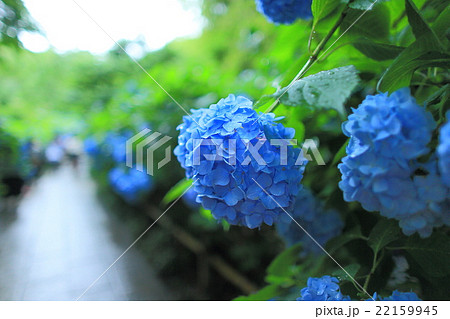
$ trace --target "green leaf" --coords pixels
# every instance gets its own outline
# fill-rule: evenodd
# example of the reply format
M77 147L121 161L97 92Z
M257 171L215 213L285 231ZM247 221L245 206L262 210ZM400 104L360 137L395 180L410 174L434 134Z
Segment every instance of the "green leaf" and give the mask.
M450 55L436 51L430 51L429 49L434 47L434 39L424 36L405 49L393 62L383 75L378 83L377 89L382 92L392 92L400 88L409 86L414 72L419 68L436 66L445 68L449 68L450 59Z
M377 253L385 246L401 237L401 233L400 229L396 220L387 219L383 217L375 226L372 230L369 236L368 240L368 244L372 249L375 253Z
M267 274L266 281L271 282L268 280L279 282L279 280L274 278L280 278L288 280L291 276L292 268L295 264L299 257L300 252L302 248L301 242L290 247L278 255L271 263L267 269Z
M234 301L266 301L272 298L279 296L282 292L282 288L277 285L268 285L257 292L248 296L240 296L234 299Z
M351 264L343 268L347 271L346 272L341 269L338 269L331 274L339 279L339 281L351 281L355 280L352 278L354 278L361 267L359 264Z
M450 6L447 6L441 13L435 21L432 27L433 30L439 39L442 39L450 28Z
M327 16L338 7L341 3L341 2L334 0L313 0L312 4L311 5L312 12L314 19L313 28L319 21L319 20Z
M388 8L384 6L378 6L372 10L367 12L363 15L361 15L361 11L350 9L347 14L340 28L341 32L346 32L346 35L361 36L373 39L384 39L388 37L390 30L389 28L390 24L390 12Z
M418 39L423 36L432 36L436 37L431 29L422 16L415 4L410 0L405 0L405 8L409 23L410 24L415 37Z
M374 60L378 61L382 61L387 60L394 59L406 48L389 44L378 43L366 38L360 38L353 42L353 46L366 56Z
M356 0L349 4L350 9L351 8L361 10L370 10L376 5L386 0Z
M187 190L192 183L194 181L186 179L182 179L174 186L170 189L164 197L162 201L162 203L166 205L179 197L183 194L183 192Z
M450 274L450 270L449 266L450 262L450 240L449 236L439 232L435 232L431 237L424 239L419 238L417 235L408 237L405 244L402 248L406 250L409 255L414 259L425 272L434 277L442 277Z
M344 103L350 95L359 82L358 71L351 65L317 73L298 80L286 91L287 88L282 89L278 94L283 94L280 100L283 104L290 106L298 106L320 108L331 108L335 109L342 114L345 114Z

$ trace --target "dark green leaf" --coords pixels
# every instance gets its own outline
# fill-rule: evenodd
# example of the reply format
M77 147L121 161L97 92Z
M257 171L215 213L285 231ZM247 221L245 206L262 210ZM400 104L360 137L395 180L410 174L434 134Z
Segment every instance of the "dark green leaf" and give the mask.
M418 39L423 36L435 36L434 33L425 21L415 4L410 0L405 0L405 8L409 23L410 24L416 39Z
M278 285L268 285L257 292L248 296L241 296L234 299L234 301L266 301L273 298L278 296L281 294L282 290Z
M410 255L421 267L425 272L434 277L441 277L450 274L450 241L449 237L443 233L435 233L430 237L425 239L421 239L417 236L408 237L403 248L407 251Z
M351 264L343 268L346 270L339 269L333 272L332 275L336 277L341 281L353 281L354 276L355 277L361 266L358 264Z
M374 60L378 61L382 61L391 59L395 59L405 48L403 47L387 44L374 42L369 39L365 38L360 38L353 43L353 46L366 56Z
M360 226L359 225L346 232L345 233L329 241L326 245L326 249L328 253L332 254L340 248L349 242L356 239L362 239L363 237Z
M393 241L401 237L401 233L400 229L396 220L387 219L383 217L375 226L372 230L369 236L368 240L368 244L376 254L384 247Z
M332 166L336 165L346 154L346 148L349 142L349 139L347 139L347 140L341 147L336 154L333 159Z
M445 36L448 31L450 27L450 6L447 6L441 13L435 21L432 27L433 30L439 39L440 39Z
M183 179L180 181L167 192L162 201L162 203L166 205L176 199L183 194L184 191L186 191L192 183L192 180Z
M357 75L358 71L352 66L346 66L327 71L323 71L318 73L296 81L280 99L283 104L290 106L301 106L319 108L334 108L342 114L345 114L344 103L358 84L359 80ZM279 94L285 92L286 88L283 88Z
M403 51L393 62L383 75L378 84L378 90L382 92L392 92L403 87L409 86L410 82L415 71L419 68L434 66L444 67L445 68L449 66L449 55L433 50L435 43L432 37L424 36L416 41Z

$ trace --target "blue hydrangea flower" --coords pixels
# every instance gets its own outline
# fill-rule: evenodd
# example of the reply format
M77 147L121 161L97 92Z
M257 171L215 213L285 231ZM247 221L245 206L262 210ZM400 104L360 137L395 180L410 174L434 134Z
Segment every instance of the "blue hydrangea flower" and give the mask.
M295 131L278 123L273 114L259 114L252 109L252 102L244 97L231 95L206 109L192 110L192 116L184 116L183 123L177 129L181 131L174 152L185 171L187 179L194 179L194 189L198 193L197 200L206 209L211 210L214 217L218 220L223 219L233 225L244 225L250 228L256 228L264 224L271 225L280 219L291 220L280 207L290 211L296 196L301 186L300 183L306 162L300 150L285 142L283 146L272 145L273 138L279 141L293 138ZM286 149L286 154L282 155L281 148ZM259 147L256 151L252 146Z
M345 295L340 292L339 281L336 277L325 276L318 278L310 277L307 281L307 286L301 290L301 297L296 299L298 301L350 301L350 297Z
M447 121L440 129L439 144L437 151L439 161L439 167L442 178L447 187L450 187L450 111L446 113Z
M302 188L299 193L295 202L291 215L318 243L323 246L331 239L339 235L342 231L344 224L340 217L339 213L335 210L325 208L322 202L318 201L313 195L310 190ZM276 225L279 234L289 246L302 242L302 255L313 253L317 254L323 252L319 246L295 223L280 223Z
M95 156L99 154L100 153L100 149L98 144L96 140L92 137L88 137L90 138L86 138L84 142L84 149L87 154L91 156Z
M448 223L448 218L444 208L448 190L439 180L436 160L431 157L428 163L422 164L417 161L418 157L429 152L427 145L430 141L435 124L431 114L417 104L407 89L402 89L395 92L390 96L383 94L368 96L343 125L344 134L350 137L349 145L346 150L347 155L338 166L342 174L342 179L339 186L343 192L345 201L359 201L367 211L378 211L384 216L398 219L403 231L407 236L417 232L422 237L430 236L432 229Z
M153 185L151 177L147 174L133 169L127 169L120 167L116 167L109 171L108 175L110 183L115 192L129 202L134 202L138 200L141 195L147 192L151 189Z
M380 299L383 301L421 301L421 299L413 292L401 292L397 290L394 290L391 296L383 298Z
M256 0L257 10L261 13L265 15L270 22L280 24L291 24L299 18L302 19L308 19L312 17L311 6L312 0Z
M413 292L401 292L397 290L394 290L391 296L387 297L382 297L375 293L374 294L373 298L368 299L365 301L374 301L372 300L379 301L423 301Z
M129 138L133 135L131 132L127 132L123 134L115 133L110 133L106 136L105 140L105 144L108 152L116 163L125 163L126 159L126 143Z

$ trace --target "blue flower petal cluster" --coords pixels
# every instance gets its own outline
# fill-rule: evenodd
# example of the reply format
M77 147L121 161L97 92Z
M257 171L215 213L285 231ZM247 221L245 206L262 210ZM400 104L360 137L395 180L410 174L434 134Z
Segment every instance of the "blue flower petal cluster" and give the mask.
M306 163L300 149L292 147L286 140L293 138L295 131L278 123L273 114L259 114L252 109L252 102L245 97L230 95L206 109L192 110L192 116L184 116L183 123L177 128L180 132L177 146L174 152L185 171L187 179L195 179L194 188L198 194L197 199L205 209L211 210L214 217L219 220L223 219L233 225L244 225L253 229L265 224L270 225L283 218L289 222L289 218L280 207L291 211L296 196L301 186L300 183ZM286 143L281 146L272 144L275 139Z
M299 18L304 19L308 19L312 17L311 6L312 0L256 0L257 10L261 13L265 15L270 22L280 24L291 24Z
M440 173L445 184L450 188L450 111L446 113L447 121L440 129L439 144L437 151L439 161L439 165Z
M338 166L342 174L342 179L339 186L343 192L345 201L359 201L367 211L379 211L384 216L399 220L404 233L409 236L417 231L422 238L430 236L432 229L446 223L443 209L446 199L448 190L440 181L436 168L436 161L432 157L427 164L419 164L417 158L428 153L427 144L430 142L435 123L430 113L417 104L407 89L401 89L391 95L381 94L367 97L357 109L353 109L353 113L343 125L343 133L351 138L346 150L347 155Z
M383 298L380 299L383 301L421 301L421 299L413 292L401 292L397 290L394 290L391 296Z
M84 149L87 154L91 156L95 156L99 154L100 153L100 149L98 144L96 140L92 137L89 137L84 140Z
M131 132L127 132L123 134L115 133L110 133L106 136L105 140L105 144L108 152L116 163L125 163L126 159L126 143L129 138L133 135Z
M316 199L313 195L310 190L303 188L300 191L295 202L291 215L318 243L323 246L331 239L339 235L342 231L344 224L340 217L339 213L335 210L325 208L323 203ZM319 254L323 252L321 248L301 229L294 223L277 223L277 230L279 234L289 246L301 242L303 247L302 254L305 255L311 253Z
M318 278L310 277L307 281L307 286L301 290L301 297L296 299L298 301L350 301L350 297L345 295L340 292L339 281L337 278L329 276L325 276Z
M141 195L147 192L151 189L153 185L151 177L147 174L133 169L127 169L120 167L116 167L110 170L108 175L110 184L113 188L116 193L118 194L128 202L134 202L138 200Z

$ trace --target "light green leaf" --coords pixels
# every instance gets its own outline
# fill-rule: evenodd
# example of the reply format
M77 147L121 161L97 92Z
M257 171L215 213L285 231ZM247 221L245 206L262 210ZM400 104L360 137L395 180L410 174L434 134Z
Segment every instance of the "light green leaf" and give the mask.
M383 217L375 226L372 230L369 236L368 240L368 244L376 254L384 247L393 241L401 237L401 233L400 229L396 220L387 219Z
M193 181L191 180L186 179L182 179L174 186L170 189L164 197L162 201L163 204L166 205L176 199L183 194L184 191L189 188Z
M344 103L350 95L359 82L358 71L351 65L334 69L327 71L323 71L296 81L279 100L284 104L290 106L300 106L318 108L332 108L338 110L341 114L345 114ZM286 88L283 88L278 94L285 92Z
M314 17L314 21L313 25L315 26L319 21L321 19L327 16L341 4L341 2L334 0L313 0L311 7L313 16Z

